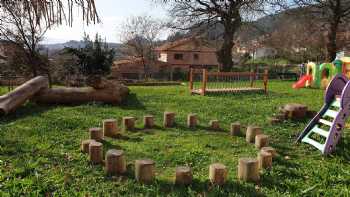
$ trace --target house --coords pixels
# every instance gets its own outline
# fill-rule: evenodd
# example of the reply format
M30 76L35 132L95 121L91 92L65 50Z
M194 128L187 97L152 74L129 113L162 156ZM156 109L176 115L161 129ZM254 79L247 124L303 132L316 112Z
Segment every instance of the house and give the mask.
M216 53L217 52L216 48L212 47L207 43L203 40L197 37L190 37L192 38L187 38L175 41L176 42L170 42L166 43L161 46L157 47L155 50L158 56L159 61L167 63L171 68L171 72L179 71L186 72L192 67L211 67L218 68L219 66Z

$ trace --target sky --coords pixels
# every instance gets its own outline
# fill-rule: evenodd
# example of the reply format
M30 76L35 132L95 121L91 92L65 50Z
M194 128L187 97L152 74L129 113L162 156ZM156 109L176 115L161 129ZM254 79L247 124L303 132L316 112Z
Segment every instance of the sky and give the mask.
M59 26L51 29L46 33L44 43L50 44L55 43L62 43L71 40L81 40L85 32L93 37L97 33L98 33L109 42L120 42L118 34L118 27L128 18L132 16L147 15L152 16L156 18L166 18L167 14L166 9L160 5L155 4L152 0L95 0L96 5L98 13L100 17L102 23L94 25L93 24L88 26L82 22L82 19L79 13L76 13L72 27L64 25Z

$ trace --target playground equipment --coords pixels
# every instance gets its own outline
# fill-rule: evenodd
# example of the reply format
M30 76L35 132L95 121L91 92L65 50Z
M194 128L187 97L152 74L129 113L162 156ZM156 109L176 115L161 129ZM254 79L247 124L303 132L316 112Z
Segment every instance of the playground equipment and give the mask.
M350 114L350 82L345 75L339 74L332 79L326 90L325 98L325 102L322 108L317 114L310 122L298 138L296 142L303 142L308 143L319 149L322 153L326 155L334 151L335 147L339 140L341 136L341 132L345 125L346 120Z
M318 65L312 62L309 62L306 66L306 74L301 77L298 82L296 82L292 87L296 89L304 87L310 87L326 89L326 88L332 79L332 78L338 74L342 74L349 78L350 78L350 57L344 57L336 60L331 63L324 63L320 65Z
M210 72L206 69L194 69L190 69L189 82L189 86L191 94L196 94L203 95L214 93L228 93L251 92L259 92L259 91L267 93L268 75L268 70L265 70L264 73L250 72Z

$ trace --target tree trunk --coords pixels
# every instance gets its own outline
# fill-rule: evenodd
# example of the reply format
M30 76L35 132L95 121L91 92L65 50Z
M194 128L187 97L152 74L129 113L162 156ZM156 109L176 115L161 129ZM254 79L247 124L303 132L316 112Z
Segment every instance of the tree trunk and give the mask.
M337 51L337 33L339 25L339 21L335 20L330 26L327 37L328 37L327 46L327 52L326 57L328 62L329 62L333 61L336 57Z
M223 39L223 43L221 49L217 52L218 60L221 65L220 71L222 71L227 72L231 70L233 66L232 55L232 49L234 45L233 38L233 32L225 30Z

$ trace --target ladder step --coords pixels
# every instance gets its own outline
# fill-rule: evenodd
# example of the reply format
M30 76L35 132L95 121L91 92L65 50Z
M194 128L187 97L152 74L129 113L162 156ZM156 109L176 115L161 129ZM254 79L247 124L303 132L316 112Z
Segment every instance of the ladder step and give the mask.
M325 116L328 116L334 118L337 116L338 112L333 110L328 109L325 114Z
M321 144L318 142L314 140L307 137L306 137L302 139L302 142L308 143L312 145L322 152L323 152L324 146L325 145Z
M336 99L332 104L332 106L340 108L340 100Z
M322 119L319 119L319 122L326 125L331 127L332 126L332 122Z
M316 133L326 138L327 138L329 134L330 133L326 131L317 127L314 127L312 130L312 132Z

